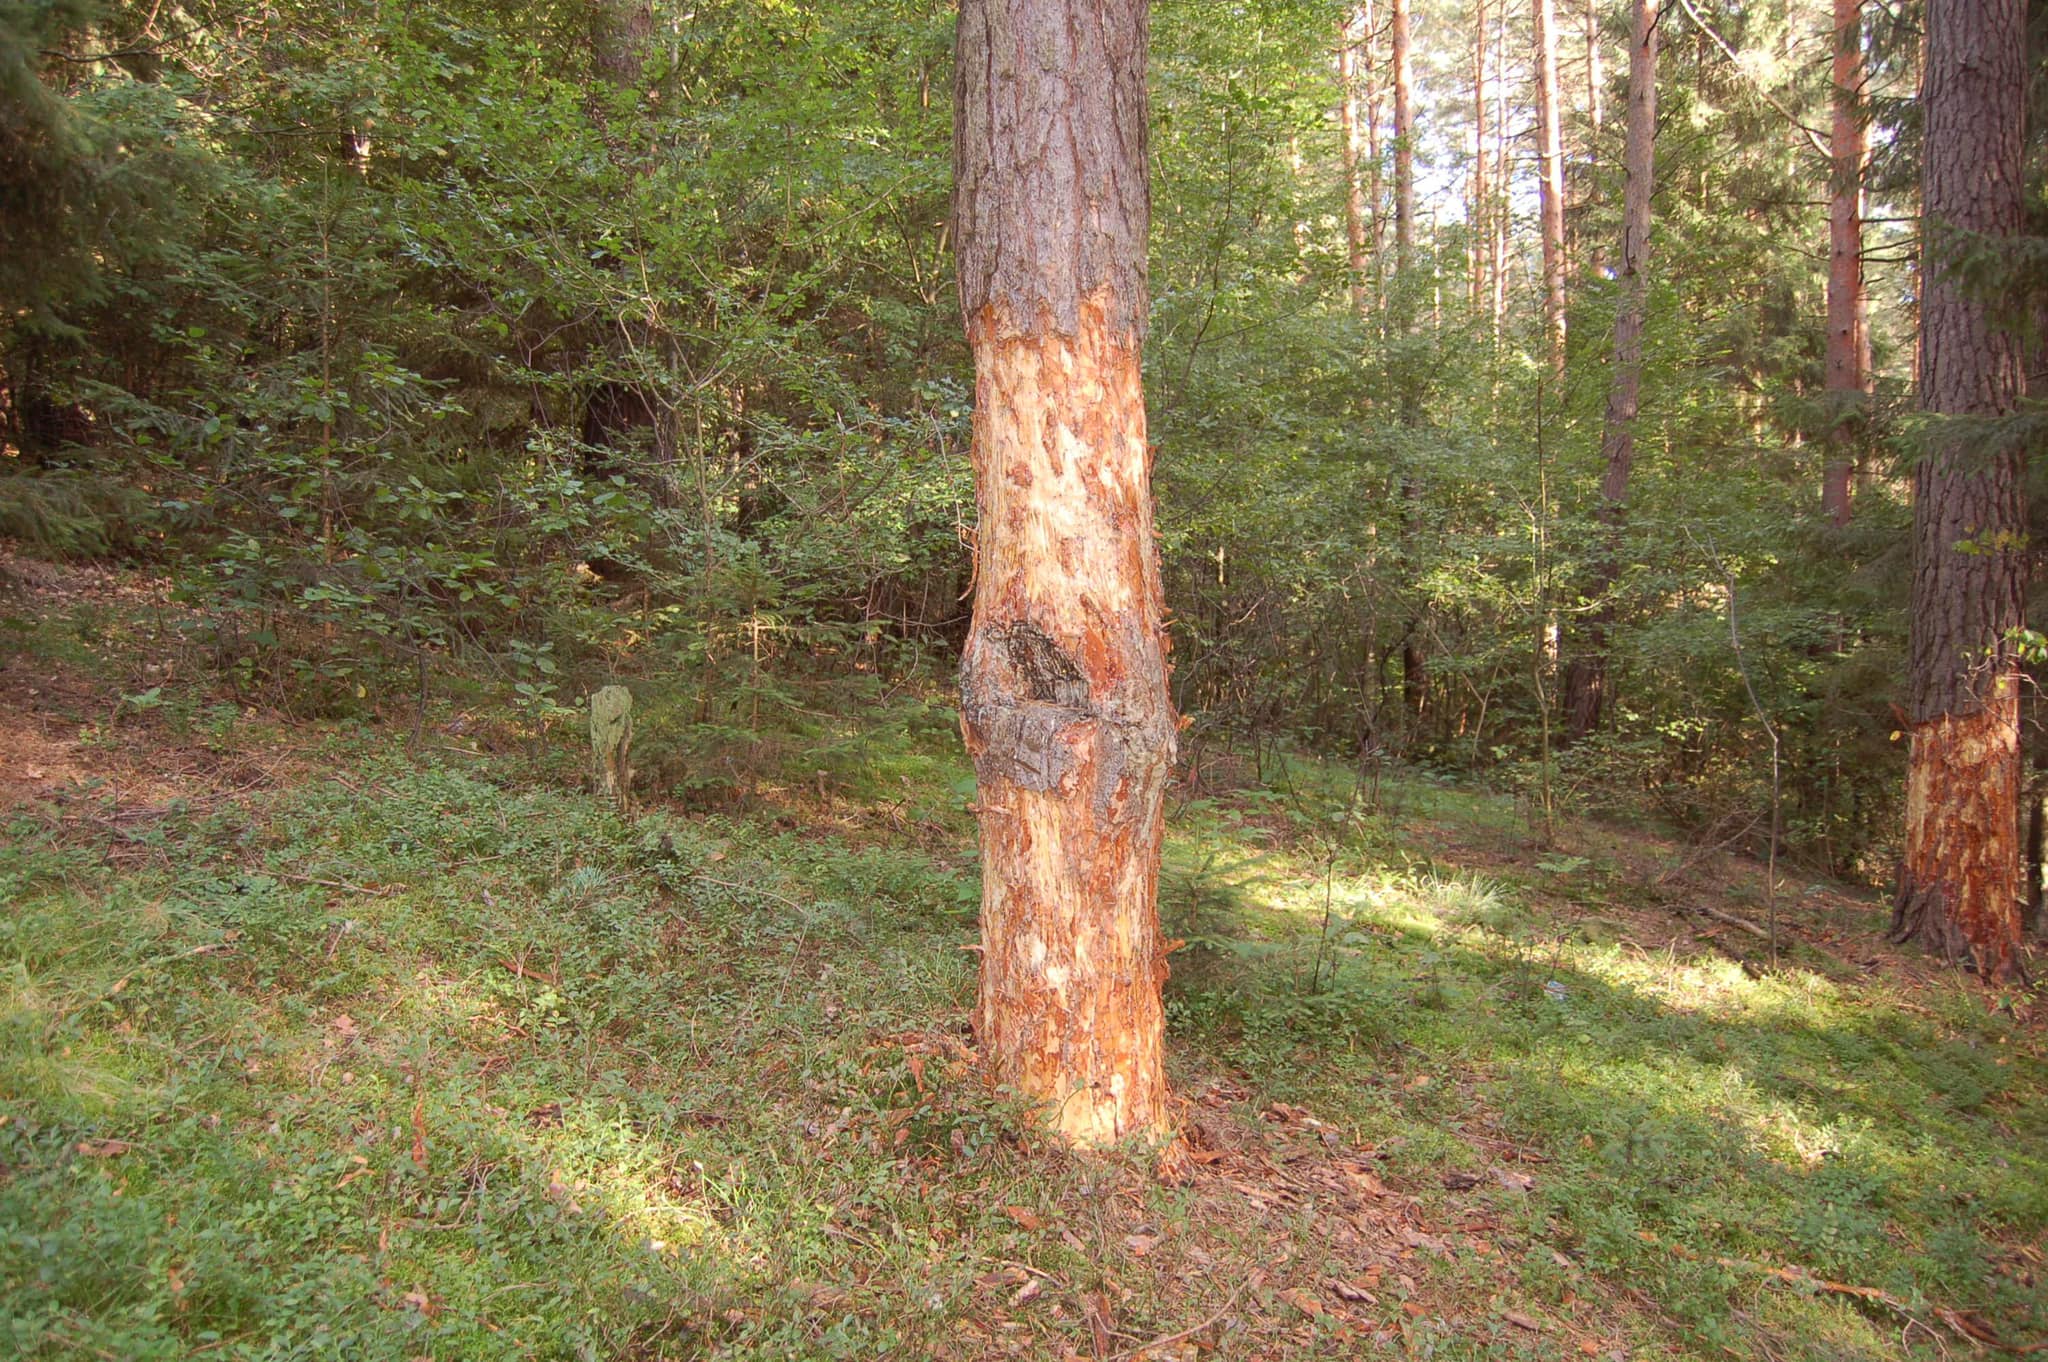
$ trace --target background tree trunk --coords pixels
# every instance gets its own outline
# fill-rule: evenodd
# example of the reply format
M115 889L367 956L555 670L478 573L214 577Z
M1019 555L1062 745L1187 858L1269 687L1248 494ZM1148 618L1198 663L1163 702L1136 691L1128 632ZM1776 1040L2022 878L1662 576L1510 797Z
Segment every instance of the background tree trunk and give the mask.
M1866 304L1863 291L1861 195L1867 144L1861 95L1864 74L1859 0L1833 0L1834 39L1829 237L1830 267L1827 291L1826 383L1829 427L1823 493L1823 512L1838 527L1851 523L1851 483L1869 386Z
M1469 183L1468 242L1469 271L1468 304L1474 317L1480 315L1485 295L1490 232L1491 211L1487 173L1489 150L1487 143L1487 56L1489 35L1485 0L1475 0L1473 15L1473 115L1472 160Z
M1397 327L1404 336L1413 330L1415 318L1413 287L1415 208L1414 177L1414 141L1409 0L1391 0L1391 55L1394 107L1395 238ZM1424 705L1427 683L1421 619L1413 616L1405 622L1401 648L1403 705L1411 725L1418 721ZM1418 561L1415 542L1420 530L1422 491L1419 473L1411 466L1402 473L1400 487L1404 508L1404 535L1409 563ZM1397 377L1400 389L1399 417L1404 429L1420 425L1420 394L1411 356L1403 355Z
M646 48L653 34L653 17L648 0L588 0L588 24L594 69L599 79L609 85L622 88L639 85L643 74Z
M1612 594L1621 572L1621 529L1625 519L1643 369L1643 336L1647 304L1646 275L1653 187L1658 33L1655 8L1649 0L1635 0L1626 113L1624 217L1619 270L1621 297L1615 320L1612 377L1603 426L1602 450L1604 470L1596 512L1598 527L1590 597L1595 603L1584 630L1582 649L1566 671L1566 715L1569 736L1580 738L1598 728L1606 703L1609 640L1614 616Z
M1339 29L1338 60L1343 169L1345 174L1347 259L1350 272L1350 295L1355 313L1364 321L1370 314L1368 281L1371 269L1368 218L1358 83L1361 44L1369 42L1370 22L1369 9L1350 9Z
M1537 91L1540 219L1544 309L1548 358L1554 375L1563 378L1566 342L1563 162L1553 5L1553 0L1534 0L1534 51Z
M1146 6L1142 0L963 0L957 38L954 202L961 302L976 369L977 592L962 668L962 729L977 771L983 874L979 1039L992 1080L1041 1105L1052 1128L1084 1148L1166 1131L1161 986L1168 970L1155 905L1165 783L1177 732L1168 692L1140 358L1146 313Z
M1908 687L1911 746L1907 787L1906 836L1892 923L1894 941L1917 941L1947 958L1970 960L1987 979L2006 979L2020 972L2020 912L2018 674L2006 633L2021 622L2024 516L2018 449L1976 428L1944 421L1914 475L1914 546ZM1955 231L2002 238L2020 230L2026 51L2023 0L1929 0L1922 100L1924 119L1920 406L1938 416L1987 418L2010 414L2024 391L2019 340L1992 319L1984 299L1970 295L1948 266Z

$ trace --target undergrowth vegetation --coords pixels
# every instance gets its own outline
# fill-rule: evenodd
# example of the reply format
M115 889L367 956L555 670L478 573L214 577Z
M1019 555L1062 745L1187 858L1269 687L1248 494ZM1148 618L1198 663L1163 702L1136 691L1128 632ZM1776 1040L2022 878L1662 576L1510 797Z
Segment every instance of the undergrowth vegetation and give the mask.
M1990 1008L1967 986L1874 967L1878 905L1823 883L1787 901L1780 957L1693 909L1760 916L1753 866L1704 875L1654 833L1575 825L1547 849L1510 797L1397 771L1375 779L1294 757L1225 761L1174 792L1161 910L1180 947L1167 997L1194 1174L1162 1185L1143 1151L1081 1162L1048 1147L969 1071L976 888L968 775L944 704L915 688L791 695L746 717L657 716L640 812L626 818L581 791L573 730L535 724L502 678L465 678L472 705L397 720L308 723L238 706L146 658L139 610L12 600L5 735L27 762L59 754L86 774L9 794L0 881L0 1340L24 1358L1121 1357L1166 1338L1149 1356L1346 1357L1388 1348L1433 1357L1689 1356L1888 1357L2041 1337L2048 1202L2048 1062L2026 998Z

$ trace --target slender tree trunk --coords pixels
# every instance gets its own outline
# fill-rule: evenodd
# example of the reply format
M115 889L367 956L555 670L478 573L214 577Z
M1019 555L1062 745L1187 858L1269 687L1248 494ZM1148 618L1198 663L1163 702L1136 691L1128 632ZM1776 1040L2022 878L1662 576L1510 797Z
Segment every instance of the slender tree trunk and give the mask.
M1598 142L1604 126L1604 67L1598 16L1598 0L1587 0L1583 13L1583 30L1586 53L1587 92L1590 139L1588 153L1588 168L1597 164Z
M1338 60L1343 167L1346 191L1346 234L1351 300L1355 312L1362 320L1369 316L1369 279L1371 264L1368 240L1369 230L1358 83L1359 45L1368 40L1370 17L1364 9L1349 10L1340 28Z
M1561 378L1564 371L1566 330L1565 291L1563 163L1553 4L1553 0L1533 0L1534 50L1537 91L1540 214L1542 277L1547 357L1554 375Z
M1147 15L1144 0L963 0L957 35L954 206L962 310L975 362L974 457L978 501L977 590L962 666L962 727L977 772L983 875L979 1040L992 1081L1040 1105L1050 1126L1078 1147L1166 1133L1161 987L1168 969L1155 909L1164 783L1175 752L1140 362L1147 307Z
M1508 246L1512 214L1509 204L1510 191L1507 116L1509 10L1504 0L1499 11L1496 36L1495 85L1495 158L1494 162L1495 210L1492 221L1491 296L1491 333L1497 347L1505 325Z
M1414 186L1414 130L1412 112L1411 51L1409 28L1409 0L1392 0L1391 27L1391 46L1394 110L1394 140L1396 271L1405 275L1413 266L1415 205Z
M1409 18L1410 0L1391 0L1391 57L1394 111L1395 233L1397 325L1404 336L1414 329L1414 239L1415 233L1414 136ZM1426 671L1420 618L1411 617L1405 624L1402 645L1402 688L1404 705L1411 722L1421 714L1426 692ZM1400 486L1404 509L1404 539L1410 569L1416 563L1422 496L1420 478L1412 468L1403 473ZM1398 376L1400 390L1399 411L1402 426L1412 428L1420 423L1420 397L1411 359L1404 357Z
M1602 450L1604 469L1596 515L1600 529L1589 595L1595 604L1584 628L1581 651L1566 670L1566 718L1570 737L1580 738L1598 728L1606 703L1609 638L1614 617L1612 595L1621 571L1621 538L1635 447L1635 424L1640 402L1653 179L1658 34L1653 0L1634 0L1625 137L1624 223L1619 266L1621 297L1615 320L1612 377L1603 426Z
M2019 673L2006 634L2020 623L2025 521L2018 449L2010 442L1949 420L1936 426L1930 448L1914 474L1914 546L1908 683L1910 736L1905 842L1892 923L1893 940L1917 941L1946 958L1968 960L1989 980L2020 974ZM1923 84L1922 235L1920 406L1938 417L1994 418L2015 411L2024 389L2020 345L1948 266L1954 231L2003 238L2021 229L2024 101L2027 80L2024 0L1928 0Z
M1485 295L1487 263L1490 239L1491 206L1489 200L1487 126L1487 56L1489 39L1486 0L1474 0L1473 85L1473 151L1469 195L1468 230L1470 279L1468 301L1473 317L1479 316Z
M1384 304L1384 262L1385 210L1380 137L1381 119L1381 92L1376 43L1376 24L1373 0L1367 0L1362 9L1363 46L1361 60L1363 83L1363 110L1365 117L1367 197L1368 201L1375 314L1382 312Z
M1588 202L1598 193L1598 173L1601 140L1604 128L1604 62L1598 13L1600 0L1587 0L1582 12L1588 121L1584 160L1580 173L1582 205ZM1589 254L1588 266L1592 277L1601 277L1607 268L1604 247L1596 240Z
M1861 42L1860 0L1833 0L1834 42L1831 143L1830 264L1827 292L1826 378L1829 420L1822 510L1837 527L1849 525L1851 518L1851 484L1869 387L1867 314L1863 287L1861 193L1868 147L1860 97L1864 71Z

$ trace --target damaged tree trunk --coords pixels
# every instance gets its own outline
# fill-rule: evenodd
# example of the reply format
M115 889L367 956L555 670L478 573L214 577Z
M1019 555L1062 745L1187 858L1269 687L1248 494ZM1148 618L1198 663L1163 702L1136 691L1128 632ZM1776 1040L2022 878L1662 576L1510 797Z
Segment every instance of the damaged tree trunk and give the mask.
M957 35L954 203L961 301L976 370L977 590L962 667L962 729L977 773L983 876L978 1037L991 1079L1038 1105L1052 1129L1081 1148L1167 1133L1161 989L1168 965L1155 910L1164 790L1177 730L1169 696L1140 360L1146 310L1146 6L1143 0L963 0Z
M1953 233L1996 239L2018 233L2022 223L2022 135L2027 71L2023 0L1929 0L1925 51L1920 405L1928 413L1977 420L1941 422L1914 476L1914 542L1908 688L1910 738L1905 840L1892 923L1894 941L1917 941L1940 956L1972 963L1987 980L2020 974L2019 675L2007 634L2021 622L2025 517L2018 447L1984 423L2015 411L2024 389L2019 340L1942 258L1959 248Z

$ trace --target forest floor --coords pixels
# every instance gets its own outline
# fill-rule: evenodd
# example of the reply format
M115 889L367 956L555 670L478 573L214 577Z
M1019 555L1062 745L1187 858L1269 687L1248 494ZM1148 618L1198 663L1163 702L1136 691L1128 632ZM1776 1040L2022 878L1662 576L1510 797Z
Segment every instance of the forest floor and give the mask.
M629 819L582 792L575 724L534 735L483 689L414 720L301 722L238 701L186 643L162 582L8 558L0 574L0 1351L29 1358L1153 1358L1862 1358L1991 1354L2048 1340L2048 1031L2037 999L1999 995L1883 945L1884 907L1869 893L1794 876L1777 893L1778 957L1751 930L1770 915L1760 866L1647 831L1574 821L1540 844L1511 799L1404 775L1362 790L1350 771L1295 759L1262 779L1217 767L1173 791L1161 913L1181 947L1169 987L1172 1066L1194 1173L1162 1183L1146 1150L1081 1159L1046 1145L974 1079L970 1041L975 891L970 783L944 702L911 694L813 714L781 736L779 767L716 813L648 796Z

